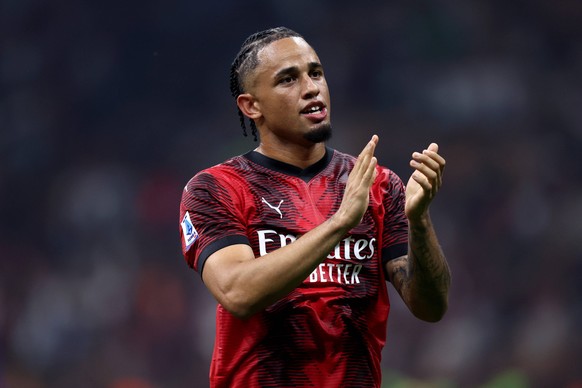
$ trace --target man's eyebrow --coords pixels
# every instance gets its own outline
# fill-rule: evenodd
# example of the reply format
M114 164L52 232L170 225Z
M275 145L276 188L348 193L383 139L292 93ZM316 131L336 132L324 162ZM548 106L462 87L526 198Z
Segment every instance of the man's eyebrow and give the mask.
M292 66L290 67L284 68L280 70L275 74L275 78L277 78L281 76L290 74L298 72L298 67L296 66Z
M309 65L308 64L310 70L317 69L321 69L323 67L321 63L317 62L310 62Z
M275 74L275 78L290 74L294 74L299 72L299 67L297 66L289 66L291 67L284 68L280 70ZM308 64L308 68L310 71L316 69L321 69L322 67L321 63L317 62L309 62Z

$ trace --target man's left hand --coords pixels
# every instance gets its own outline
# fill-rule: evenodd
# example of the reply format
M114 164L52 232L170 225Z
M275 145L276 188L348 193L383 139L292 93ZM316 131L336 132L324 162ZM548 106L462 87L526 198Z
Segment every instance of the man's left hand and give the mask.
M405 211L407 218L411 221L420 221L428 215L428 209L430 204L442 185L442 178L445 165L445 160L442 156L438 154L438 145L435 143L431 143L428 148L421 152L413 152L410 166L415 169L408 182L406 188L406 196Z

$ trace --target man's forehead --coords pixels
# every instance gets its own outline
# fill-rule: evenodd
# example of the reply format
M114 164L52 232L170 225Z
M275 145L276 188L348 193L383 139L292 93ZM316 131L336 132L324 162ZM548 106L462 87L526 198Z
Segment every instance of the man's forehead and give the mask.
M303 39L299 37L290 37L275 41L261 49L258 54L259 67L263 67L263 70L275 70L278 68L293 66L298 66L309 63L319 62L319 58L311 46Z

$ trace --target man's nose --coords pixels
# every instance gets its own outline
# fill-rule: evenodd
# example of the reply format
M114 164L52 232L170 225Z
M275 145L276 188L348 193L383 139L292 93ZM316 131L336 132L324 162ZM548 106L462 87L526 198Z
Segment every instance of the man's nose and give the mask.
M319 87L315 81L307 74L302 77L302 83L303 97L306 98L310 98L319 94Z

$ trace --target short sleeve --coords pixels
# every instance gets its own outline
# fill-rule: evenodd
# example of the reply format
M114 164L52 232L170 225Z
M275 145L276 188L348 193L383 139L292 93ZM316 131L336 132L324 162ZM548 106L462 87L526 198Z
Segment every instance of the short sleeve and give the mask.
M240 199L235 191L224 179L220 179L208 171L203 171L192 178L184 189L180 205L180 235L183 255L189 266L201 274L206 259L215 252L222 248L236 244L245 244L250 245L246 234L246 229L242 215Z

